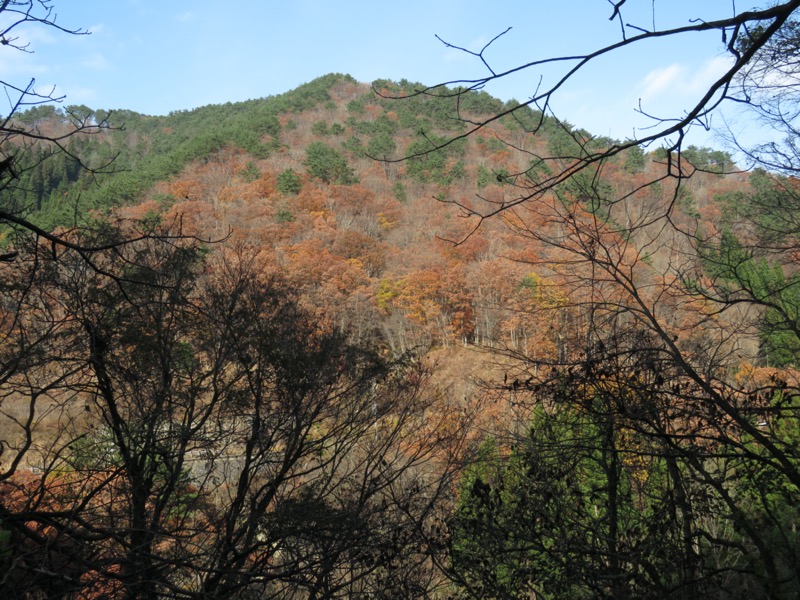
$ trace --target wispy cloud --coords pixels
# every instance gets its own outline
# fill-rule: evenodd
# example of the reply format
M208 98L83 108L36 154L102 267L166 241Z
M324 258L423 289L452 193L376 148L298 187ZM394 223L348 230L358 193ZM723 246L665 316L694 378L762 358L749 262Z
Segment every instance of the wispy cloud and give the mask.
M673 98L688 97L694 96L707 90L709 86L721 76L730 66L730 57L719 56L706 61L694 69L687 65L675 63L663 68L650 71L643 79L638 86L638 94L643 103L659 100L666 96Z
M51 71L48 66L38 61L36 54L21 52L11 48L5 47L0 53L0 77L7 78L20 77L26 78L40 76ZM18 80L16 84L21 84Z
M76 86L70 88L66 104L90 104L97 99L97 93L95 89L90 87Z
M111 63L102 54L96 53L85 58L81 63L85 68L97 71L108 71L111 67Z
M647 74L640 85L640 98L645 102L659 97L667 90L674 90L685 79L686 69L683 65L673 64L665 68L651 71Z

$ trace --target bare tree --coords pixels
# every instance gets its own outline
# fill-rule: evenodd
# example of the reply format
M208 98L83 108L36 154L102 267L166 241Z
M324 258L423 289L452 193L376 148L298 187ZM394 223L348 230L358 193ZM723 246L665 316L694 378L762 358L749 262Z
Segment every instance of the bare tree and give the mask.
M442 584L434 561L443 549L433 530L443 520L465 439L465 416L426 386L425 372L415 365L388 364L368 348L353 346L344 335L313 322L283 282L259 271L249 254L205 258L197 243L159 237L126 244L102 255L102 273L87 267L77 254L54 260L46 248L31 249L39 263L7 337L36 343L2 383L2 407L10 431L5 446L16 451L15 465L4 472L2 522L5 533L3 591L6 597L111 596L136 598L349 597L387 592L423 598ZM28 475L21 467L38 467ZM10 418L17 408L24 417Z
M516 118L530 135L546 130L549 116L557 125L562 122L552 113L558 94L568 81L580 72L591 68L600 58L657 38L673 38L706 32L719 32L722 46L731 58L730 65L718 79L711 83L694 106L674 118L653 118L653 125L639 135L622 142L606 143L589 143L584 132L574 132L570 126L563 130L575 142L545 156L530 155L533 163L562 165L546 177L532 177L528 170L512 175L511 179L522 183L518 197L480 213L461 206L470 215L485 218L546 194L554 187L580 172L591 168L632 148L665 141L667 150L666 177L683 177L693 170L692 165L682 162L680 155L686 133L692 125L707 128L711 115L725 104L747 104L790 123L792 114L775 107L775 87L780 86L783 104L797 91L791 79L793 75L792 46L796 27L792 18L800 3L794 1L784 2L762 10L732 11L732 15L709 21L695 20L684 26L666 29L651 29L624 22L624 1L613 3L612 20L619 20L622 40L586 54L534 59L502 72L496 72L483 54L509 30L497 36L478 53L444 42L448 46L475 56L488 70L488 75L476 79L447 81L429 88L419 89L414 93L454 99L458 110L460 97L483 88L495 81L515 75L522 71L536 72L538 68L554 65L564 65L564 70L554 83L534 92L528 100L510 107L486 119L477 119L465 114L462 119L468 126L465 132L434 145L436 149L472 135L491 124L506 117ZM756 89L766 92L758 97Z
M68 138L102 131L108 124L67 110L56 132L39 127L35 108L63 100L53 90L41 91L32 80L24 85L2 81L11 103L0 128L0 189L11 201L0 209L0 222L21 232L0 263L0 333L3 339L0 370L0 596L11 598L127 597L140 598L362 597L391 594L425 598L442 584L436 561L443 547L435 529L442 523L466 441L466 416L427 385L426 371L414 363L389 363L373 349L356 346L344 334L314 322L285 283L259 270L253 255L221 249L211 258L201 241L181 235L179 222L165 225L107 221L54 233L38 227L12 197L19 173L57 152L69 153ZM0 1L1 45L16 51L31 51L16 33L27 24L38 24L78 36L87 33L58 24L50 0Z
M38 227L28 218L32 207L17 204L14 198L20 175L28 169L33 169L56 154L66 155L82 169L93 174L111 171L111 162L90 165L70 149L69 142L74 136L99 134L110 127L107 118L97 122L93 114L83 114L76 106L57 111L53 106L63 103L66 97L53 88L42 89L33 78L25 82L0 80L0 85L8 104L0 121L0 188L4 201L0 209L0 222L12 228L21 228L60 245L68 244L63 238ZM0 43L3 53L14 52L31 53L35 51L26 39L26 28L39 26L56 30L65 35L89 35L88 31L63 25L58 20L52 0L5 0L0 5ZM0 259L13 260L14 252L6 252ZM58 117L55 122L40 118L48 115Z
M507 432L511 456L509 467L462 490L463 513L454 522L454 568L465 595L493 596L515 587L502 576L515 571L529 593L563 593L572 597L695 597L700 593L717 597L791 598L800 588L796 531L800 477L797 365L798 323L797 230L792 212L798 191L793 180L760 173L761 180L731 196L721 217L703 221L683 208L692 185L719 168L692 160L683 140L690 126L707 126L711 115L726 105L743 105L774 124L785 140L748 151L764 167L792 173L796 166L793 129L796 116L796 2L792 1L663 30L624 24L625 2L612 2L611 17L621 23L621 41L587 54L536 59L504 72L495 72L482 52L471 53L488 68L488 76L419 90L415 93L451 98L458 111L465 97L495 80L546 65L567 65L555 84L536 91L528 101L482 119L463 111L466 130L433 149L512 120L519 134L500 136L519 155L520 170L502 177L515 191L500 201L452 202L477 226L500 215L527 251L529 266L565 290L566 301L552 309L563 323L553 356L532 358L510 349L505 353L518 359L516 373L496 390L510 395L525 421ZM655 38L671 38L716 31L731 62L687 113L657 120L638 137L624 141L598 139L563 122L553 113L557 95L569 80L601 57ZM635 148L662 142L664 149L650 156L640 175L608 181ZM576 487L562 485L570 471L535 463L560 452L573 459ZM478 557L462 554L472 536ZM528 481L508 493L509 477ZM645 520L630 519L630 511L642 511ZM579 529L563 532L564 519ZM568 496L554 506L556 492Z

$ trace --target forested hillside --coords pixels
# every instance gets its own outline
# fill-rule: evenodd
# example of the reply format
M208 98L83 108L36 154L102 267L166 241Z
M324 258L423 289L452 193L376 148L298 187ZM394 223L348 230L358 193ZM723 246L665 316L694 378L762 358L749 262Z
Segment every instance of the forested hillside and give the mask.
M301 290L309 305L361 339L379 339L396 355L456 344L512 348L524 354L558 352L551 310L567 292L557 274L543 263L548 251L544 244L524 239L503 224L471 218L453 202L475 211L513 199L527 171L550 168L527 153L564 152L581 142L600 149L612 143L546 117L536 137L527 133L543 115L528 109L502 119L475 135L433 150L441 142L466 131L465 119L488 116L510 107L482 92L449 99L411 95L420 85L379 81L368 87L345 76L329 75L278 97L153 117L123 111L43 107L20 114L19 119L53 132L75 119L109 123L112 129L70 139L66 152L41 161L45 148L32 151L15 184L4 193L45 229L81 225L110 209L124 208L119 215L174 224L184 233L254 247ZM608 200L631 193L629 204L641 212L672 197L671 186L643 187L666 160L664 155L633 148L605 164L598 181L570 181L562 193L577 196L597 193ZM747 175L700 173L680 190L675 218L688 226L699 221L722 223L720 196L748 190ZM723 172L734 170L729 154L691 147L683 152L686 168ZM660 251L647 250L649 264L666 259ZM590 208L604 218L603 198ZM83 170L77 158L100 173Z
M596 136L526 106L501 102L484 92L388 81L363 84L345 75L328 75L279 96L156 116L81 106L38 106L14 115L14 121L51 139L88 124L56 146L37 138L20 143L0 203L32 226L6 221L0 279L5 295L2 309L0 551L8 597L330 598L334 597L545 598L791 598L799 591L797 364L800 345L795 178L738 171L728 153L707 148L639 146Z

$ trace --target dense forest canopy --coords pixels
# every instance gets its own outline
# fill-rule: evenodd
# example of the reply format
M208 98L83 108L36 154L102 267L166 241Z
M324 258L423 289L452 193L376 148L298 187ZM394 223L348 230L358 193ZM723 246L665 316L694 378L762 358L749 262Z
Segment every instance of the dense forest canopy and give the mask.
M486 80L434 86L385 80L363 85L348 75L330 74L279 96L158 115L47 103L25 90L0 131L0 216L3 248L0 260L0 590L8 598L698 598L793 598L800 589L800 421L800 274L797 263L799 203L792 141L729 151L683 144L682 128L714 108L714 94L686 122L663 121L659 136L619 141L574 127L549 111L547 94L525 103L499 101L481 89ZM797 2L714 22L687 25L724 32L736 66L724 82L781 132L791 131ZM19 0L0 8L52 27L48 5ZM760 169L739 171L730 151L760 161ZM623 37L623 46L674 32L642 31ZM625 1L612 4L612 18L621 18ZM784 76L779 93L770 88L776 72Z

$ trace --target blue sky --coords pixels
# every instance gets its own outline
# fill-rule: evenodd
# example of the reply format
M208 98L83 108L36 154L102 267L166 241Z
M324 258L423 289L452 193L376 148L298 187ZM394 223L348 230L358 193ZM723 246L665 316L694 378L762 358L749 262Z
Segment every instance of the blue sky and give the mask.
M485 53L497 71L538 58L586 52L620 39L620 23L609 21L611 6L607 0L519 1L491 0L405 0L400 2L295 0L288 1L254 0L52 0L60 26L88 29L90 36L71 36L38 26L19 31L22 40L30 41L31 55L0 47L0 79L20 84L35 76L40 91L54 84L69 104L85 104L94 108L126 108L150 114L278 94L328 72L345 72L366 83L378 78L407 79L429 84L481 75L486 71L476 58L446 47L434 36L475 51L507 27L513 28ZM719 35L696 35L649 44L602 59L563 89L555 99L556 114L596 134L625 138L649 122L634 112L641 98L643 108L658 115L679 115L727 63ZM732 0L627 0L625 20L643 27L684 25L692 18L713 19L731 15ZM557 75L553 70L527 72L486 89L496 97L526 100L535 90L541 75L545 84Z

